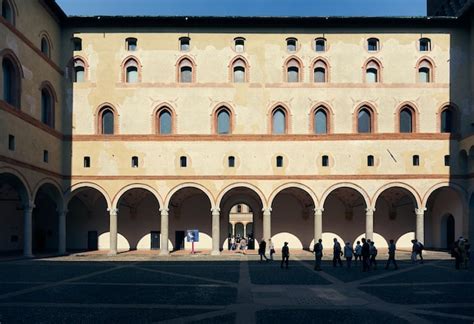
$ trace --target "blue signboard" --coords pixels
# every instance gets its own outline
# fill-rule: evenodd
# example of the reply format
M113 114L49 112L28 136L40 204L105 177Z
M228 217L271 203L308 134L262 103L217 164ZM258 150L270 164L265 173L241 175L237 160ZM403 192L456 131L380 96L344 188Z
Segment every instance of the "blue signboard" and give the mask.
M195 230L197 229L193 230L187 230L186 241L189 242L199 242L199 230Z

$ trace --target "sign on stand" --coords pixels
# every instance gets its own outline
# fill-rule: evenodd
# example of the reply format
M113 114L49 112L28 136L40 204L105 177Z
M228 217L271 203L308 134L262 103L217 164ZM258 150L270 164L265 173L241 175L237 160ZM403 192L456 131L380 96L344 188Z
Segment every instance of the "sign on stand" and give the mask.
M186 238L187 242L191 242L192 244L192 249L191 254L195 254L194 244L195 242L199 242L199 230L195 229L191 230L187 230L187 233Z

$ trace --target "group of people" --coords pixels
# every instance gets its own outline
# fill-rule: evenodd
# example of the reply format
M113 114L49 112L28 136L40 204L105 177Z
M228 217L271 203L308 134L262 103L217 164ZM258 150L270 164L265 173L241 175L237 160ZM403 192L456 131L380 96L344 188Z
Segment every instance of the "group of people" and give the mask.
M248 237L241 236L243 237L241 237L239 233L237 236L233 236L233 235L228 237L228 249L232 251L240 252L244 254L246 254L247 249L253 249L254 244L254 240L251 233Z
M451 256L455 258L455 268L458 270L462 268L467 269L468 269L469 262L470 256L471 258L470 251L470 245L469 240L464 238L461 236L458 240L454 242L451 251Z

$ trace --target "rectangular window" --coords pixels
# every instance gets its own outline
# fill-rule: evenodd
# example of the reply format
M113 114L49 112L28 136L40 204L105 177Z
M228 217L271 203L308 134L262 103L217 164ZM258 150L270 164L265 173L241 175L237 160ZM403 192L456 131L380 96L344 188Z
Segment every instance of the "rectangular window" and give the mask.
M185 156L181 156L180 159L180 166L184 168L185 167L187 167L187 158Z
M138 168L139 164L139 162L138 157L134 156L133 158L132 156L131 163L131 167L134 168Z
M8 138L8 148L10 151L14 151L15 149L15 136L10 134Z
M450 166L450 155L445 155L444 158L444 165L446 166Z
M419 156L420 155L414 155L413 158L413 166L419 166L420 161Z
M75 38L73 39L74 51L81 51L82 49L82 39L80 38Z
M91 162L91 161L89 156L85 156L84 158L83 165L84 163L84 168L90 168Z
M228 159L228 167L233 167L231 168L235 167L235 157L231 156Z
M180 41L180 50L183 51L189 51L190 47L190 39L186 37L185 38L181 38Z
M283 167L283 157L281 156L277 156L276 161L276 167Z
M49 161L49 152L46 150L44 150L43 153L43 162L48 163Z
M127 50L130 51L136 51L137 49L137 39L133 38L129 38L128 40L127 38Z
M329 159L327 155L323 155L325 156L322 156L322 166L324 167L328 167L329 165Z
M370 155L367 158L367 166L372 167L374 166L374 156Z

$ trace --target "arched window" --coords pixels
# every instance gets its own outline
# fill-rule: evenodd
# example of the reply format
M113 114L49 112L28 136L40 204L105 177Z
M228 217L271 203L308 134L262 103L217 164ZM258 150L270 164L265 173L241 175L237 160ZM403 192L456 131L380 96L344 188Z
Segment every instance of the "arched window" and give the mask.
M326 39L324 38L319 38L315 39L315 51L318 52L325 52L326 50Z
M441 118L440 128L440 132L443 133L451 133L455 132L455 113L453 109L451 107L447 106L448 107L443 108L440 118Z
M218 134L230 134L231 132L231 115L228 109L224 108L220 108L217 112L217 125L216 129Z
M180 166L184 168L187 167L187 157L185 156L181 156L180 159Z
M138 62L134 59L128 59L124 65L125 71L125 82L128 83L135 83L139 82L139 67Z
M296 59L292 59L287 62L286 66L287 76L287 82L292 82L290 83L296 82L300 82L300 64Z
M179 73L178 81L181 83L190 83L194 82L193 68L193 64L189 59L185 58L179 62L178 67L178 75Z
M328 167L329 165L329 157L327 155L323 155L322 158L321 163L322 167Z
M358 112L357 121L357 129L358 133L370 133L373 131L372 122L372 114L371 110L367 107L363 106Z
M76 82L81 83L79 82L84 82L86 78L85 72L85 64L83 60L79 59L75 59L73 65L74 63L74 70L73 81Z
M297 39L295 38L289 38L286 40L287 46L287 51L290 52L296 52L297 50Z
M242 59L238 59L233 62L232 67L232 79L234 83L243 83L247 81L246 72L246 64Z
M431 51L431 40L428 38L420 38L419 43L419 51L425 52L427 51Z
M12 7L9 1L7 0L2 0L2 17L11 24L14 25L14 12Z
M48 57L50 57L50 44L48 40L44 35L41 39L41 52Z
M367 166L372 167L373 167L375 163L374 158L374 156L372 155L368 155L367 158Z
M280 107L278 107L273 111L272 116L272 133L275 134L284 134L288 131L286 131L287 127L287 123L286 119L287 117L284 109Z
M245 51L245 38L239 37L238 37L234 39L234 50L239 53L241 53Z
M421 83L428 83L433 82L433 65L427 60L423 60L419 62L418 67L418 81Z
M380 44L378 39L376 38L369 38L367 41L367 50L371 52L375 52L380 50Z
M102 134L107 135L111 135L115 133L115 120L114 111L109 107L105 107L103 108L102 108L99 114L99 125L100 127L99 132Z
M134 168L138 168L139 164L139 160L137 156L133 156L131 160L131 167Z
M190 49L190 38L188 37L181 37L180 39L179 37L180 51L189 51Z
M277 156L276 159L276 167L283 167L283 157L281 156Z
M420 160L419 155L413 155L412 158L412 165L415 166L419 166L420 164Z
M44 87L41 91L41 121L48 126L54 128L54 100L50 90Z
M380 66L376 61L372 60L366 64L365 71L366 75L365 79L367 83L376 83L380 82Z
M412 109L408 107L403 107L399 114L399 129L400 133L412 133L414 130L414 114Z
M314 64L313 72L314 74L314 82L319 83L323 83L327 82L328 78L327 73L327 64L322 60L317 60Z
M172 132L172 113L167 108L163 108L158 111L157 116L158 117L157 130L158 134L162 134L164 135L173 133Z
M235 167L235 157L233 156L229 156L228 159L228 167L233 167L231 168Z
M328 115L325 109L320 107L321 108L316 109L315 113L314 114L314 133L317 134L326 134L328 131Z
M10 58L4 56L2 62L3 88L3 100L12 106L20 109L20 102L21 90L20 92L21 84L21 72L20 68L16 62Z

